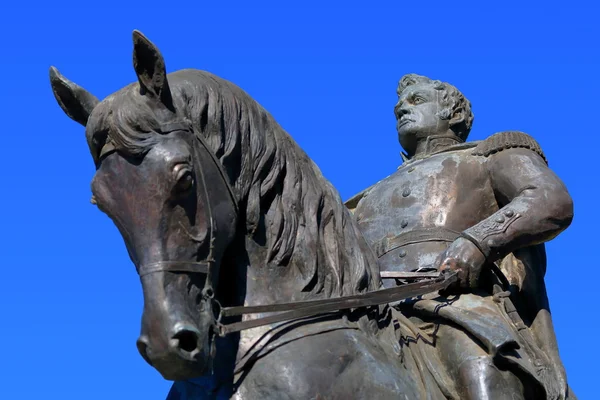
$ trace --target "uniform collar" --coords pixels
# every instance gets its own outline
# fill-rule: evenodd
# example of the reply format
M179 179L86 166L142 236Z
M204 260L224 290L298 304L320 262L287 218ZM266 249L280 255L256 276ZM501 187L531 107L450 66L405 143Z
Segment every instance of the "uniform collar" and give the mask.
M432 155L447 151L452 150L456 147L462 148L465 142L456 136L451 134L444 134L440 135L431 135L426 138L425 151L422 152L410 158L406 153L402 152L401 155L403 163L426 158Z

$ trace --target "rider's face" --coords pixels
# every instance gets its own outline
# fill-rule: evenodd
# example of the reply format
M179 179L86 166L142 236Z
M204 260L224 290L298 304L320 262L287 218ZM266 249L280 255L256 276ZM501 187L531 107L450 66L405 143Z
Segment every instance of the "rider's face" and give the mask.
M445 108L441 98L443 92L436 89L430 84L416 84L408 87L402 92L395 108L395 112L397 120L397 125L398 135L400 143L410 156L415 153L417 141L431 135L445 134L450 130L449 121L445 119L441 119L437 114Z

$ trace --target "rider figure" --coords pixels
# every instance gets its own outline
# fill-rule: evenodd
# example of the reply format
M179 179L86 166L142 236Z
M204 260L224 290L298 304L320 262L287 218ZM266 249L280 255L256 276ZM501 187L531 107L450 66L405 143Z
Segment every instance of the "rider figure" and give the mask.
M544 284L545 262L544 242L553 238L569 226L573 216L572 200L563 183L548 167L545 157L536 141L524 133L513 131L497 133L480 142L466 142L473 120L470 103L454 86L410 73L400 80L395 110L399 142L406 152L403 163L396 172L349 200L347 204L354 212L365 236L377 253L382 271L413 271L426 268L450 269L458 272L459 284L443 296L421 299L402 306L403 314L422 330L418 334L431 338L430 355L440 362L448 373L444 380L436 373L438 385L459 398L480 399L550 398L555 399L574 398L568 389L565 372L559 357ZM387 281L385 286L393 286L395 281Z

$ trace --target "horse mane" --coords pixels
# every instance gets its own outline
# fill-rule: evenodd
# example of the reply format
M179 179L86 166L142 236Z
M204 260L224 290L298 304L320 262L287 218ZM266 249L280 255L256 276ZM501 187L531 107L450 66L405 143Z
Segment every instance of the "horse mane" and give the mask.
M238 198L240 208L248 233L267 248L266 264L282 267L282 274L292 273L290 279L298 279L298 290L310 296L334 297L377 289L379 282L377 261L335 188L324 178L316 165L265 109L239 87L208 72L188 69L168 74L169 85L178 118L185 118L191 122L197 135L202 135L222 165ZM138 83L133 83L105 99L94 111L87 126L93 135L108 135L119 151L132 156L142 156L160 139L159 126L164 123L140 93ZM316 247L317 255L309 252Z

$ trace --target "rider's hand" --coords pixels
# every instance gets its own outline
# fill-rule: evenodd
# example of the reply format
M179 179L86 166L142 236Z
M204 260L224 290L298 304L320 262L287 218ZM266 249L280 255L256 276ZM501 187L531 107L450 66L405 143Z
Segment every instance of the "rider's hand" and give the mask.
M479 278L482 269L485 263L485 257L475 244L464 238L460 237L455 240L443 254L441 258L441 265L437 268L441 271L446 270L457 271L458 281L456 286L463 289L474 288L478 287Z

